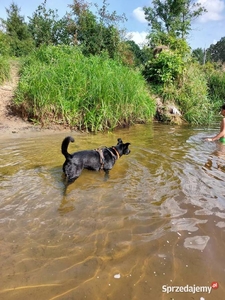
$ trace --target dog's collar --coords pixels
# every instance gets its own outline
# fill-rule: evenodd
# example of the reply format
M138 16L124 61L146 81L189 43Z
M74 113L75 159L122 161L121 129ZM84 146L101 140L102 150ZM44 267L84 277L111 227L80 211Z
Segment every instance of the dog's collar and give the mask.
M120 157L119 153L115 147L112 147L112 149L116 152L118 160Z
M110 154L112 155L112 158L113 156L115 160L119 158L120 158L120 156L118 152L115 147L112 147L109 149L110 148L106 148L107 151L111 153ZM116 153L116 155L110 150L111 149L115 151Z

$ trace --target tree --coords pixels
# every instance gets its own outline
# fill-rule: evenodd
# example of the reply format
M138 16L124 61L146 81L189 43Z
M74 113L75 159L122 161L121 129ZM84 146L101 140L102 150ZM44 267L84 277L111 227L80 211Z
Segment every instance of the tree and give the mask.
M28 26L34 40L36 48L43 44L49 45L51 44L55 45L64 44L71 44L72 38L69 32L69 19L66 15L60 20L56 9L55 11L51 9L47 10L46 5L47 0L43 0L45 1L40 5L38 7L31 17L29 17L29 22Z
M134 61L136 66L143 64L148 61L149 57L148 55L147 57L145 50L146 49L144 46L142 50L133 40L129 40L125 43L129 46L130 52L131 50L134 56Z
M215 62L219 62L224 63L225 61L225 37L222 37L218 43L210 45L209 49L207 49L207 56L210 57L211 60Z
M200 3L193 0L152 0L152 7L144 7L145 18L148 22L148 24L151 28L151 32L149 36L150 42L153 46L161 44L166 44L168 35L179 39L186 39L191 29L191 25L192 21L207 11Z
M125 16L118 16L116 12L108 13L106 0L103 0L103 5L100 9L95 3L95 7L97 8L97 16L92 12L89 4L83 0L74 0L72 5L69 5L72 11L70 15L70 33L73 34L74 39L74 43L81 45L84 54L86 55L90 54L97 55L103 52L108 52L109 57L113 58L119 50L120 38L120 33L117 26L120 21L124 20Z
M210 57L209 53L208 53L207 49L197 48L192 51L192 57L196 60L202 65L203 65L207 62L209 61Z
M2 21L5 26L5 31L9 38L10 48L10 54L15 56L19 56L28 54L33 48L33 41L28 29L28 27L24 19L25 18L20 15L20 10L18 6L16 4L12 3L8 9L6 9L8 16L6 21Z

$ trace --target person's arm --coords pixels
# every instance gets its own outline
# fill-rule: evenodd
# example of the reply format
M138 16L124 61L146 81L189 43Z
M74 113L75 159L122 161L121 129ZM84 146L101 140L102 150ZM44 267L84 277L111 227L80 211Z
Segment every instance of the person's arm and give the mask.
M220 133L215 136L215 137L205 139L208 141L212 141L219 140L220 138L225 136L225 118L223 118L222 122L221 120Z

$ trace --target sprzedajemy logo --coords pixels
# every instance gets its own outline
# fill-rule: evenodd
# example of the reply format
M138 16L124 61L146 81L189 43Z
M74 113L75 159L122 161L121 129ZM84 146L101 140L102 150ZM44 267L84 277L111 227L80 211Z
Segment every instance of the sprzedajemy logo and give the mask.
M212 290L213 289L217 289L219 286L220 285L216 282L212 282L211 286L205 286L191 285L179 286L175 286L163 285L162 288L162 292L165 293L169 294L170 293L193 293L191 294L200 293L206 293L210 294Z

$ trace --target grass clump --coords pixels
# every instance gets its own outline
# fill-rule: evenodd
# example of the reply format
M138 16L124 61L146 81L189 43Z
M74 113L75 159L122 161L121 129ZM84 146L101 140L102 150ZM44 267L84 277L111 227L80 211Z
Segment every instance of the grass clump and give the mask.
M49 46L47 47L42 47L28 57L23 67L20 80L16 94L15 102L28 118L37 120L45 125L47 121L53 121L58 122L82 129L93 131L112 129L118 126L122 126L137 122L146 122L152 119L155 112L155 101L151 99L145 82L140 73L122 65L115 61L104 56L97 56L85 57L76 47L64 46Z
M10 79L10 64L8 59L3 56L0 55L0 84L1 86L4 82L5 81Z

